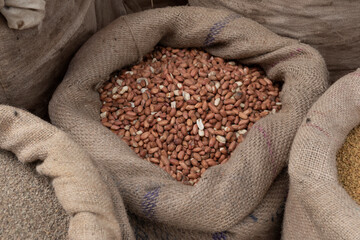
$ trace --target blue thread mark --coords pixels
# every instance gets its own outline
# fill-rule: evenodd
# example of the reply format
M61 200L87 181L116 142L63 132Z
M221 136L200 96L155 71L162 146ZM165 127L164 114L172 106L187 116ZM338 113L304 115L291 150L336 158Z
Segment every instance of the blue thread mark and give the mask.
M147 192L144 197L142 203L143 213L144 213L146 217L150 218L150 219L154 217L155 212L155 208L157 204L157 202L160 190L160 186L156 188Z
M250 214L249 217L255 221L253 222L257 222L258 220L259 219L252 214Z
M207 36L204 42L204 46L208 46L212 44L215 40L215 36L219 34L224 27L233 20L241 17L241 16L237 14L233 14L216 23L210 28L210 32Z
M227 239L226 232L227 231L222 231L224 232L217 232L212 235L213 240L225 240Z

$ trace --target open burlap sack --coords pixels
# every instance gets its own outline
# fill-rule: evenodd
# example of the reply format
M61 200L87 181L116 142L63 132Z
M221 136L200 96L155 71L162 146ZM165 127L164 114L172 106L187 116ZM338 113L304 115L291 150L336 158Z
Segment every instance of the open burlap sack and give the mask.
M5 19L0 16L0 104L6 104L27 109L40 116L45 115L50 97L64 75L68 64L76 51L93 33L121 15L125 15L126 11L121 0L116 4L111 0L81 0L59 1L46 1L40 0L25 1L11 0L0 0L0 12L10 17L15 17L9 14L18 14L14 22L23 21L25 25L20 29L30 26L27 21L32 19L25 19L28 15L22 12L37 15L39 11L32 9L36 7L45 7L45 12L41 11L45 16L40 25L27 30L15 30L8 27ZM29 7L33 10L25 10ZM5 3L3 8L1 2Z
M49 112L52 123L69 133L73 139L85 148L97 164L107 169L115 181L127 208L134 232L138 239L268 239L276 238L281 218L281 207L287 192L287 174L285 169L289 151L295 133L302 119L312 103L328 87L326 66L318 52L310 47L287 38L280 37L255 22L228 11L209 9L198 7L173 7L175 8L155 9L121 17L96 34L81 48L72 61L64 80L55 93L50 103ZM168 46L181 48L188 47L204 47L211 54L229 59L239 59L245 64L260 64L271 79L284 82L281 96L284 108L278 113L267 117L257 122L248 134L244 142L238 146L227 164L210 168L196 186L186 186L174 180L162 169L140 158L118 137L100 123L100 110L101 104L97 90L113 71L137 62L142 56L151 51L158 43Z
M0 149L1 170L1 174L0 239L66 239L67 233L70 239L132 239L133 237L122 200L107 173L100 167L94 165L89 155L62 131L25 111L0 104ZM36 167L36 171L40 174L51 178L56 197L49 185L48 179L35 174L32 167L20 165L13 155L2 150L12 151L20 162L27 164L41 161ZM60 207L59 203L66 210L67 216ZM70 217L69 230L67 228L69 215ZM103 177L107 177L105 186Z
M318 50L325 59L328 68L330 72L330 81L333 82L346 74L351 72L360 67L360 9L360 5L358 1L350 0L308 0L304 1L288 0L252 1L254 0L189 0L189 4L195 6L199 6L230 9L244 16L254 20L271 30L280 35L301 40L302 42L310 45Z
M336 165L336 155L350 131L360 123L360 68L358 70L341 78L316 102L304 119L294 141L291 152L289 165L290 185L289 194L286 205L283 234L283 239L322 239L326 240L351 239L360 239L360 207L347 193L339 182Z

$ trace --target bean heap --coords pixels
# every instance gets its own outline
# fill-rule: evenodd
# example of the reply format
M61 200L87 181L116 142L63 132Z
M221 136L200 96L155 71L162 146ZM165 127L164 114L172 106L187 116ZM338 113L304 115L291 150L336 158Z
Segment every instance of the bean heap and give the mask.
M337 163L338 177L340 182L345 189L352 198L360 205L360 125L352 130L347 137L343 145L337 154Z
M209 167L226 163L237 145L243 141L245 135L255 122L269 114L277 112L281 107L279 96L279 86L273 84L258 67L248 67L213 56L201 50L195 49L179 49L156 47L154 51L145 56L140 63L128 69L124 69L114 74L99 90L102 106L100 115L102 124L119 136L141 157L150 162L157 164L171 175L175 179L189 185L193 185L198 182L200 177Z

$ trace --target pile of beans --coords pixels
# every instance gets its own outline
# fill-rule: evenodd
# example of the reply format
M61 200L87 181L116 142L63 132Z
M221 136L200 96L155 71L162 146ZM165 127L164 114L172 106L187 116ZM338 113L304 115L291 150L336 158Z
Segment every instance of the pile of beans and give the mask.
M117 72L99 90L102 106L100 115L102 124L110 129L119 136L141 157L152 163L157 164L166 171L175 179L191 186L198 182L200 177L209 167L226 163L237 145L243 141L245 135L255 122L269 114L277 112L281 107L279 96L279 86L275 85L265 76L263 71L256 67L246 67L231 61L226 61L219 57L215 57L201 50L193 49L179 49L156 47L154 51L150 53L138 64L128 69Z
M339 180L342 185L351 197L360 205L360 124L350 132L346 139L344 144L338 152L337 155L337 167Z

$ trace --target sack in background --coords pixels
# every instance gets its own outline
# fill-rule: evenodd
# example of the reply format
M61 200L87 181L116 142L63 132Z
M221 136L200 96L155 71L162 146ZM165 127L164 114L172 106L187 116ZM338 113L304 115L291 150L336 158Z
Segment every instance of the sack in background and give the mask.
M336 240L341 239L360 239L360 206L351 198L339 182L336 165L336 154L345 141L346 137L353 128L359 125L360 119L360 68L358 70L341 78L315 103L303 121L294 141L291 152L289 165L290 185L289 195L287 200L284 221L283 238L287 240L310 239Z
M73 0L64 2L58 1L46 1L45 16L42 23L37 27L20 31L8 28L5 19L0 19L0 95L0 103L14 106L24 108L42 117L46 115L48 103L53 92L65 74L68 64L76 51L96 30L103 27L120 15L124 15L126 11L121 0L116 4L111 0L93 1L95 0ZM9 4L14 2L19 5L18 1L6 0L5 3ZM0 11L11 11L11 8L4 8Z
M123 198L129 213L132 230L138 238L149 239L254 239L278 239L281 221L281 211L287 192L287 173L285 169L291 144L300 123L313 102L324 92L328 85L328 75L324 61L317 51L306 45L290 39L278 36L255 22L228 11L194 7L173 7L175 8L155 9L121 17L93 36L79 51L73 59L63 81L56 91L50 103L49 112L52 123L64 130L91 155L98 166L103 166L110 174L109 179L114 179L119 193ZM158 44L177 48L194 47L203 47L211 54L229 59L239 59L245 64L259 64L266 72L268 77L276 81L284 81L281 96L283 107L279 113L268 116L255 124L248 134L244 142L235 149L228 163L208 169L196 186L186 186L174 180L165 171L139 157L118 137L100 123L100 110L101 104L97 90L113 71L135 63ZM99 217L96 221L100 224L103 220Z
M188 0L123 0L125 6L128 11L128 13L132 13L150 9L155 8L160 8L170 6L175 6L186 5L188 2Z
M189 0L189 5L229 9L254 20L276 33L280 35L300 40L302 42L310 45L318 50L325 59L330 73L330 81L333 82L348 73L360 67L360 7L358 1L348 0L316 0L304 1L284 0L260 1L238 0Z
M69 239L84 239L88 240L107 239L134 239L133 234L125 229L130 229L122 199L117 193L115 185L111 185L112 180L108 178L106 186L103 177L109 177L105 170L100 166L95 166L88 154L84 151L62 131L25 111L12 107L0 105L0 163L0 169L6 171L1 177L1 189L3 193L0 198L1 202L8 205L1 205L0 212L0 226L6 226L6 229L0 232L0 239L64 239L68 235ZM44 176L50 177L56 196L49 185L49 181ZM33 173L34 163L38 163L36 170L40 175ZM2 150L12 151L17 159L11 154ZM60 203L67 215L60 208ZM18 160L26 165L22 165ZM30 162L32 166L27 166Z
M99 30L106 26L119 16L125 15L132 12L128 10L124 2L124 0L95 0L95 7L96 15L97 29Z

